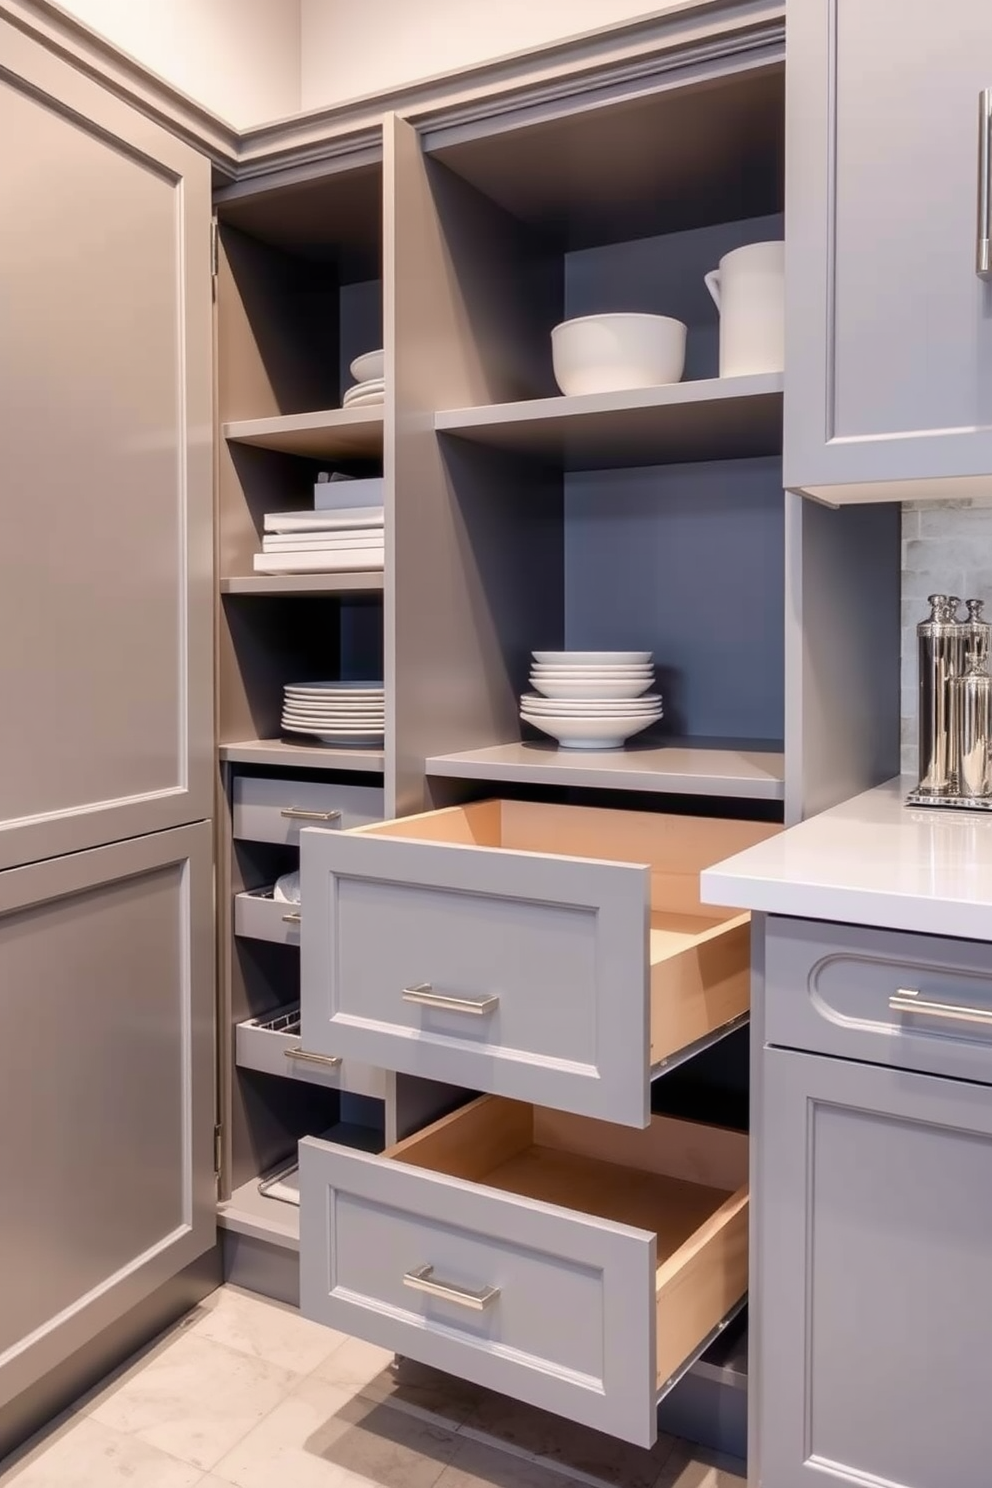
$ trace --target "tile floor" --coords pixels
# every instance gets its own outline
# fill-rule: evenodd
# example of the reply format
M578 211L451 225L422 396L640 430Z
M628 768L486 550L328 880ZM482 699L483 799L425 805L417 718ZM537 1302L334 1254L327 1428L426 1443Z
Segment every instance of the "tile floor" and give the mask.
M667 1436L650 1451L640 1450L406 1361L397 1372L390 1353L301 1319L295 1311L230 1287L223 1287L0 1466L0 1485L16 1488L303 1488L579 1488L744 1488L743 1465L722 1460Z

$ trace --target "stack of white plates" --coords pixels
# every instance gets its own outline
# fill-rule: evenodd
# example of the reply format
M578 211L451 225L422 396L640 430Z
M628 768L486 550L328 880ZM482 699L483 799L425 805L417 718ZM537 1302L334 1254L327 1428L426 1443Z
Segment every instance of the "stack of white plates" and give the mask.
M655 679L651 652L550 652L536 651L530 679L535 691L521 696L521 719L557 739L562 748L596 750L619 749L626 739L659 721L663 713L661 697L649 691Z
M357 407L373 406L384 402L384 354L381 349L361 355L350 364L350 370L357 382L345 392L342 402L342 407L352 408Z
M286 685L285 690L282 723L283 731L315 736L324 744L340 747L381 746L384 733L384 688L381 680L345 682L316 682Z

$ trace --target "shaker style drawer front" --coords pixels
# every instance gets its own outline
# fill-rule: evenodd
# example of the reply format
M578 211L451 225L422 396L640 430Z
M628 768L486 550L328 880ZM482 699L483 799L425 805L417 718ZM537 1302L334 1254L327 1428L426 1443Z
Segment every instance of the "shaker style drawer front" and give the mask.
M647 1122L650 1070L746 1013L749 999L749 928L747 915L706 913L699 902L699 868L775 829L747 823L697 821L635 813L497 801L430 813L347 834L303 833L300 862L307 913L301 972L304 1038L307 1047L341 1053L383 1067L642 1127Z
M275 900L272 896L272 888L267 888L242 892L235 895L234 929L237 936L299 946L300 942L301 914L299 905Z
M296 1004L280 1008L268 1014L238 1024L236 1031L236 1064L240 1067L382 1100L386 1098L386 1076L384 1071L336 1057L313 1054L303 1048L300 1030L300 1007Z
M377 1158L307 1137L300 1145L301 1219L301 1308L309 1317L499 1391L645 1446L655 1440L657 1396L740 1301L747 1286L747 1140L743 1135L659 1118L638 1134L487 1095Z
M781 918L768 920L766 959L766 1039L767 1043L932 1073L992 1083L992 947L981 943Z
M306 826L342 831L382 819L384 795L382 788L238 775L233 782L233 836L239 840L297 845L301 829Z

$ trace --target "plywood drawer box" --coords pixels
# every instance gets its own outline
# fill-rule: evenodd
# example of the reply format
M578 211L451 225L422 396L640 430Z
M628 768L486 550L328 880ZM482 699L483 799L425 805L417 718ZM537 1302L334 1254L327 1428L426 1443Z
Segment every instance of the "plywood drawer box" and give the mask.
M299 905L273 899L272 886L241 892L234 896L234 929L237 936L299 946L300 942L301 916Z
M346 833L302 832L301 861L305 918L301 974L304 1043L308 1049L351 1057L381 1067L638 1126L648 1120L650 1072L745 1013L749 1005L749 916L701 906L699 871L779 830L774 825L497 800L392 821Z
M743 1134L657 1117L640 1132L486 1095L376 1158L309 1137L300 1144L301 1228L301 1308L311 1319L644 1446L656 1439L656 1402L743 1298L747 1287L747 1137Z
M384 1072L365 1065L323 1055L314 1057L302 1051L299 1004L292 1004L268 1014L239 1023L236 1029L236 1062L239 1067L324 1086L344 1092L369 1096L383 1101L386 1097L386 1076Z
M380 787L354 786L322 781L297 781L288 779L239 775L233 781L233 836L240 840L296 845L302 826L315 826L330 830L342 830L381 820L383 813L384 792Z

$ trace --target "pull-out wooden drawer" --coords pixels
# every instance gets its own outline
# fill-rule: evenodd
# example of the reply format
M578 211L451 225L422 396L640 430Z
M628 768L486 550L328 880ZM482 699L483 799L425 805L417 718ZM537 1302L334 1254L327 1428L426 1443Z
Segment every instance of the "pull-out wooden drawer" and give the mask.
M489 801L335 834L303 831L301 838L302 883L307 914L302 936L302 997L304 1044L319 1052L338 1053L381 1067L639 1126L648 1120L650 1071L675 1059L745 1014L749 1005L749 915L703 908L699 896L700 870L780 829L763 824L508 801Z
M334 830L349 829L382 819L384 794L381 787L355 786L319 781L298 781L281 778L257 777L238 775L233 782L233 835L238 840L294 845L298 843L301 828L308 826Z
M240 1067L384 1100L386 1096L386 1073L354 1062L324 1055L315 1056L303 1049L300 1027L300 1009L298 1003L277 1009L266 1015L239 1023L236 1029L236 1063Z
M299 905L276 900L271 886L264 888L240 892L234 896L234 929L237 936L265 940L292 945L300 945L301 914Z
M376 1158L309 1137L300 1144L301 1222L301 1308L315 1320L643 1446L656 1438L656 1403L744 1298L747 1285L747 1136L656 1116L639 1132L487 1095Z

